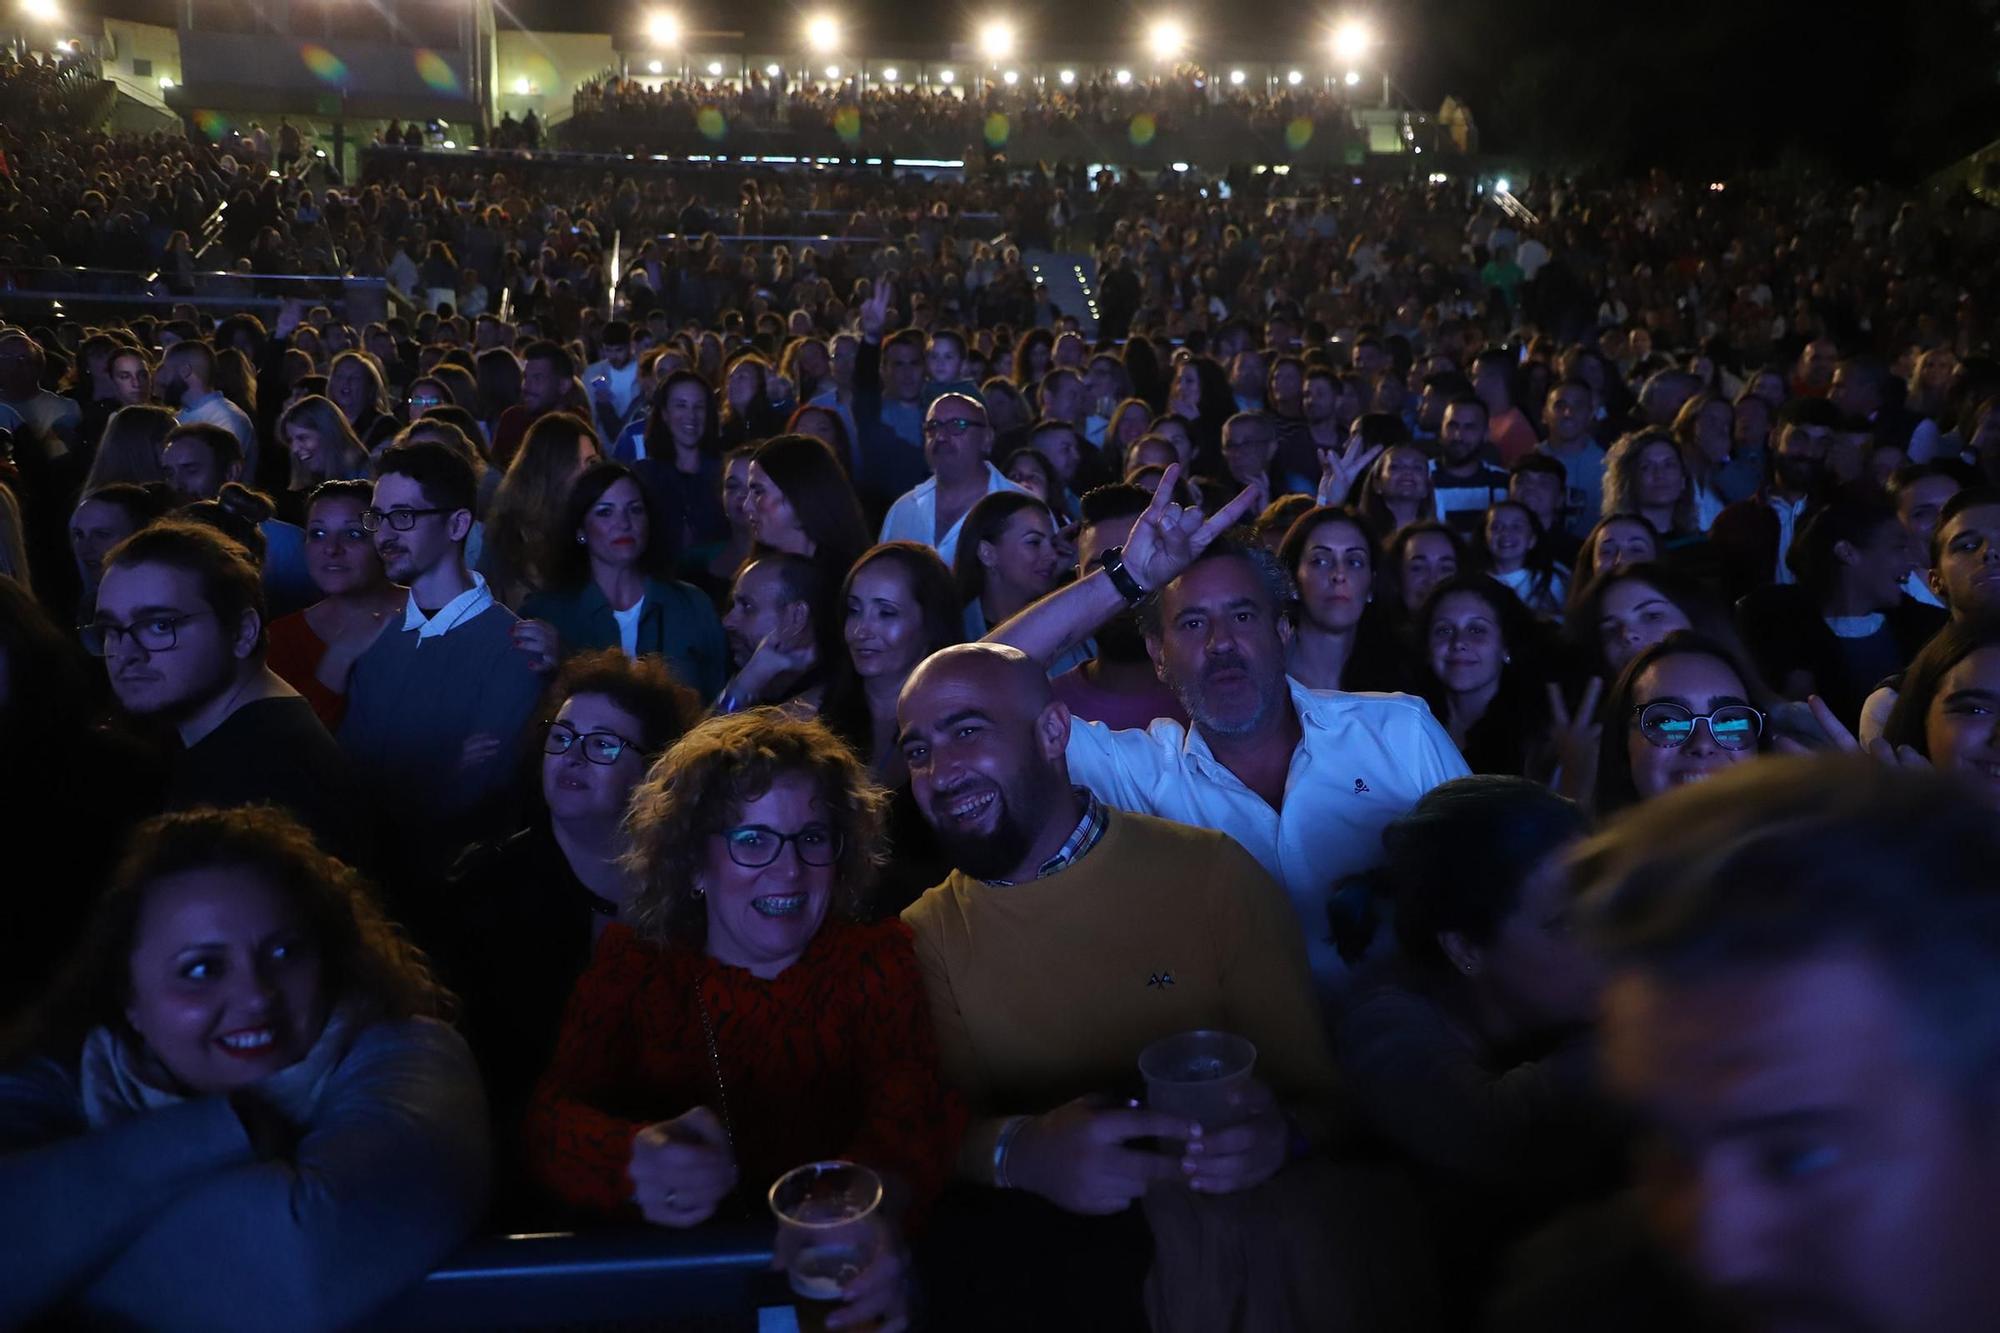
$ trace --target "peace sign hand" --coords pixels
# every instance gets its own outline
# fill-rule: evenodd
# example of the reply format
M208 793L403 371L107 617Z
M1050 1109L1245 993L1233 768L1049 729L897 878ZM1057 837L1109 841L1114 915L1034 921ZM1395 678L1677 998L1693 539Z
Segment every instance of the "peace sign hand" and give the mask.
M1352 434L1342 448L1322 447L1317 450L1322 469L1316 500L1321 507L1344 504L1355 483L1384 451L1385 445L1366 446L1361 435Z
M894 295L894 284L888 277L877 277L872 294L860 307L860 321L862 334L869 339L878 339L887 328L889 314Z
M1225 531L1249 515L1257 500L1256 488L1246 488L1205 521L1199 509L1172 502L1181 472L1179 463L1168 466L1150 503L1137 521L1124 547L1124 564L1142 588L1151 591L1174 579Z

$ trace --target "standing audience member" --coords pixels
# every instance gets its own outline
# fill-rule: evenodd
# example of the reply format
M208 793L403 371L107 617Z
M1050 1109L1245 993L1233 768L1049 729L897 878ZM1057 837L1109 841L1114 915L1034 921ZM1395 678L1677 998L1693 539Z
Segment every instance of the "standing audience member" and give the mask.
M582 418L564 411L543 415L528 430L500 484L486 517L488 534L481 571L493 585L495 598L510 607L519 607L528 596L546 588L552 571L546 567L550 550L557 542L556 528L578 475L602 456L595 436Z

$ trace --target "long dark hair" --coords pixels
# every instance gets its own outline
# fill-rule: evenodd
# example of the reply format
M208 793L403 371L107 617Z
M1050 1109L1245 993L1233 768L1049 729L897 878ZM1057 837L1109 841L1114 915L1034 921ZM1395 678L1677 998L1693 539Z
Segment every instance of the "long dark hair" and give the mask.
M1746 698L1761 711L1768 711L1771 701L1759 676L1738 649L1725 641L1681 630L1642 650L1629 662L1612 687L1604 703L1594 803L1595 812L1600 819L1639 802L1640 798L1632 781L1628 723L1635 706L1637 680L1655 663L1674 656L1708 656L1729 666L1744 684ZM1758 748L1767 748L1773 736L1768 720Z
M835 615L843 628L846 622L847 603L858 575L870 565L883 561L897 566L908 583L924 624L924 656L963 641L963 615L953 576L933 548L913 541L891 541L874 546L859 558L848 571L835 600ZM866 759L873 752L874 734L868 700L842 636L821 715L831 728Z
M1883 739L1896 747L1908 746L1928 759L1927 717L1945 676L1963 660L1979 650L2000 645L2000 617L1989 615L1949 622L1920 651L1905 670L1898 695L1883 732Z
M660 508L637 473L622 463L599 460L582 471L569 492L560 523L548 530L543 563L551 589L575 590L583 587L593 576L587 545L578 539L591 510L618 481L631 481L640 495L647 514L647 539L637 562L642 573L651 578L666 578L671 574L673 542L663 523Z
M978 553L979 544L997 541L1014 514L1031 509L1041 509L1045 514L1050 512L1043 502L1030 493L1009 490L995 492L983 497L972 506L962 524L951 572L955 582L959 601L965 605L983 596L986 572Z
M672 463L674 456L672 437L666 421L666 411L672 388L690 383L699 389L704 405L704 427L698 446L702 455L715 455L721 452L714 394L706 379L692 369L679 369L661 379L652 396L644 428L644 439L648 456Z
M131 957L144 907L154 885L174 875L226 867L249 871L287 902L321 956L326 993L337 1001L359 1000L373 1021L420 1016L449 1018L454 999L433 977L422 953L381 913L373 888L359 873L320 848L294 816L265 805L224 810L205 808L156 816L135 828L113 882L99 903L80 948L34 1018L8 1045L9 1059L38 1053L69 1062L90 1030L103 1026L137 1042L125 1015L130 1003Z
M1413 622L1413 637L1420 664L1421 693L1441 721L1447 716L1447 691L1430 662L1431 628L1445 598L1467 593L1485 601L1500 626L1505 656L1494 698L1479 721L1467 732L1466 759L1476 772L1519 772L1534 761L1548 718L1548 704L1542 685L1547 654L1544 634L1533 615L1511 589L1483 573L1461 573L1437 583Z
M844 469L828 447L813 436L781 434L759 445L751 460L777 486L791 505L797 522L815 548L815 559L832 571L846 571L871 543L858 498Z
M1342 669L1339 686L1344 691L1402 691L1408 689L1408 674L1383 599L1374 597L1365 603L1355 629L1353 646ZM1314 533L1324 525L1337 522L1355 529L1368 551L1372 588L1381 575L1375 547L1366 525L1351 510L1336 506L1322 506L1308 509L1289 526L1279 548L1279 560L1296 581L1300 580L1299 570Z

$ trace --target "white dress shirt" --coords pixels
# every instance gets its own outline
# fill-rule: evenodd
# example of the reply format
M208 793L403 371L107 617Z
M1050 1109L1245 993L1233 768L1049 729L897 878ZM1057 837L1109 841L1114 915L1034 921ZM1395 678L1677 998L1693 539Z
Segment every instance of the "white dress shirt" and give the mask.
M1318 691L1286 678L1303 736L1292 757L1281 809L1274 809L1213 755L1199 730L1162 718L1144 730L1114 730L1096 722L1073 721L1067 751L1071 777L1112 805L1226 833L1236 839L1286 889L1299 916L1317 987L1328 1001L1336 995L1347 971L1331 939L1328 904L1340 880L1382 862L1381 831L1433 787L1470 772L1461 754L1421 700L1409 695Z
M934 547L948 568L953 564L957 543L964 520L963 514L939 540L935 529L937 510L937 478L932 476L898 498L888 510L880 536L880 541L907 540ZM987 494L1003 491L1026 491L1008 478L989 460L985 465L987 474Z
M403 629L417 631L420 640L441 637L476 617L496 603L484 577L476 572L470 572L473 586L453 599L428 618L419 608L413 592L409 595Z

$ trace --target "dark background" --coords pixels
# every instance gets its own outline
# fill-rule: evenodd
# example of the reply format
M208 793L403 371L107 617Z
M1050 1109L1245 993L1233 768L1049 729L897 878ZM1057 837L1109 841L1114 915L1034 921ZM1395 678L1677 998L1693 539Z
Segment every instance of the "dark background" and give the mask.
M1433 111L1447 93L1471 106L1487 149L1558 163L1631 169L1656 165L1718 174L1750 167L1818 165L1869 178L1916 180L2000 136L2000 0L1827 0L1600 0L1408 0L1373 17L1386 42L1381 54L1401 91L1416 105ZM1185 19L1203 45L1246 58L1260 48L1277 58L1316 52L1333 14L1316 6L1206 0L1144 6L1029 0L983 8L902 0L837 0L853 52L863 55L870 40L963 42L986 14L1007 12L1021 28L1023 48L1129 43L1136 56L1146 19L1171 12ZM505 0L500 10L527 27L577 31L636 30L646 7L628 0ZM677 6L687 27L789 35L798 31L808 6L787 0L691 0ZM172 0L105 0L105 13L172 24Z

